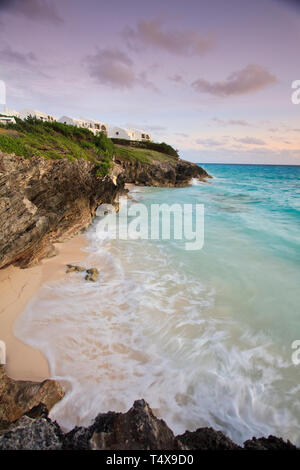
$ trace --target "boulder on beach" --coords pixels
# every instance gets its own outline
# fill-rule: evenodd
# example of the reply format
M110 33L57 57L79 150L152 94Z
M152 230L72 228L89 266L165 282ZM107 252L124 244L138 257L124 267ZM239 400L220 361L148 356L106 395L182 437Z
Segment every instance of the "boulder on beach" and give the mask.
M68 264L67 266L66 264L67 270L66 268L66 273L77 272L81 272L85 271L85 268L81 267L82 266Z
M85 279L89 281L96 282L98 280L99 276L99 272L97 268L91 268L86 270L87 274L85 277Z

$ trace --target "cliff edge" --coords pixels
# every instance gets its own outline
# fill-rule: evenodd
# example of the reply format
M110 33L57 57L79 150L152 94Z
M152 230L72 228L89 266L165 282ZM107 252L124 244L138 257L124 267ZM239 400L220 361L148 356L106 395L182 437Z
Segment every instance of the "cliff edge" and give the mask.
M0 152L0 268L13 264L24 268L33 265L43 258L55 255L52 243L62 241L76 234L89 225L98 206L103 203L114 204L117 196L124 193L124 183L159 186L183 186L188 184L193 177L201 179L208 177L207 173L195 164L173 159L166 161L155 160L145 163L123 159L116 159L108 174L104 175L99 174L99 167L92 162L82 159L71 161L67 159L48 159L37 156L27 158Z
M24 267L30 266L44 257L51 256L53 252L52 244L63 240L77 233L82 229L88 226L99 204L106 203L114 203L118 194L124 187L124 179L122 174L113 179L108 175L97 177L95 165L84 160L70 161L66 159L54 160L48 160L42 157L34 157L29 159L0 153L0 216L1 220L0 237L0 268L10 264L14 264Z

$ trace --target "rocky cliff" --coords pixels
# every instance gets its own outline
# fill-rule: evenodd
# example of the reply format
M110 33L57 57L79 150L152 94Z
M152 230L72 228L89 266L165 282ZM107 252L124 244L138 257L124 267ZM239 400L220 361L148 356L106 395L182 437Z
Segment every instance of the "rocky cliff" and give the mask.
M150 163L142 163L138 161L133 161L116 159L115 164L123 170L125 177L127 183L131 183L139 185L166 187L180 187L188 185L193 178L204 180L210 177L204 169L193 163L178 159L171 159L168 161L157 161Z
M24 267L28 267L43 258L53 254L53 242L62 241L89 225L98 205L105 203L113 204L118 194L124 192L124 182L147 185L162 186L182 186L188 184L191 178L201 178L208 177L206 172L194 164L180 160L168 162L154 162L150 164L143 164L139 162L117 161L111 173L103 177L97 176L97 167L90 162L83 160L70 161L66 159L53 160L40 157L26 158L0 153L0 269L12 263Z
M52 253L52 242L60 241L76 233L89 224L98 205L102 203L113 203L120 189L124 184L121 174L115 183L108 175L101 179L96 176L96 170L92 163L82 160L71 162L65 159L57 160L47 160L41 157L36 157L28 159L11 155L0 154L0 216L1 220L0 245L0 268L13 263L25 267Z

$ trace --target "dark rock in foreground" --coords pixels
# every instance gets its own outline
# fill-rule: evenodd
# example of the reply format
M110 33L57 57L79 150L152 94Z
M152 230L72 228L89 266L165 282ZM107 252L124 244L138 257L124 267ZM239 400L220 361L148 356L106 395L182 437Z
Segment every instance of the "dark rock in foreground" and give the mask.
M0 450L10 449L27 450L132 450L243 450L222 433L211 428L200 428L193 432L186 431L183 435L175 436L164 421L156 417L147 403L143 400L137 400L127 413L119 413L111 412L99 414L92 425L86 428L82 427L76 427L68 433L63 433L58 425L47 417L47 411L44 405L36 406L20 419L10 425L0 435ZM279 438L271 436L267 438L253 439L245 442L245 450L293 450L297 448L288 441L286 442Z
M204 428L200 428L193 432L187 431L184 434L177 436L177 439L189 449L192 450L237 450L242 448L236 444L227 437L220 431L216 431L212 428Z
M285 441L281 438L280 438L271 435L267 438L263 437L258 439L254 437L250 440L245 441L244 446L245 450L271 450L269 451L278 450L297 450L296 446L292 444L289 440Z
M96 419L94 427L94 431L89 442L91 450L153 450L184 449L183 445L179 442L163 420L156 418L148 404L144 400L134 401L133 407L126 413L111 413L109 416L105 415L99 415Z
M120 413L110 412L98 415L92 425L89 428L77 427L68 433L64 435L64 449L81 450L151 450L184 449L185 447L179 442L163 420L156 418L148 404L143 400L134 401L133 407L127 413Z
M60 450L62 447L62 434L60 428L56 423L44 418L32 419L27 416L23 416L14 426L10 426L10 430L0 437L0 450Z

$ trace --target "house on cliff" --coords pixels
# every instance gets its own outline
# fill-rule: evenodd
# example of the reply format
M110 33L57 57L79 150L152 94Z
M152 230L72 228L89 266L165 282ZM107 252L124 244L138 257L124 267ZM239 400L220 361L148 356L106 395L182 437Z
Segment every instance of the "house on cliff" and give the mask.
M80 128L85 128L91 131L94 135L98 135L102 132L110 138L121 139L132 141L152 141L152 135L146 131L138 129L129 129L118 127L111 127L105 122L87 118L81 118L79 119L64 115L58 119L54 116L40 111L29 109L24 109L19 113L16 111L9 111L4 115L12 117L18 117L24 120L29 117L39 119L44 122L52 122L57 121L61 123L74 126Z
M136 129L132 132L134 132L135 138L134 140L141 141L151 141L152 139L152 135L150 133L143 130Z
M49 121L47 122L52 122L57 120L58 119L54 116L40 111L28 109L23 109L20 113L19 117L24 120L25 119L29 117L33 117L34 118L39 119L44 122Z
M108 133L108 137L118 139L122 139L134 141L151 141L152 139L152 135L144 131L136 129L127 129L119 127L113 127L111 128L110 128Z
M0 124L4 124L5 125L9 123L15 124L16 122L14 117L13 116L1 115L0 116Z
M84 120L67 116L66 117L65 115L58 119L58 122L65 124L74 126L80 128L92 128L92 124L91 126L90 123L84 121Z
M84 128L88 129L96 135L97 135L101 132L104 132L107 136L108 130L108 125L105 123L97 120L81 118L81 119L74 118L67 116L63 116L57 121L68 125L72 125L80 128Z
M66 124L68 125L72 125L78 127L82 127L82 121L78 119L69 117L70 116L65 116L65 115L58 119L59 124L60 123Z
M88 120L81 118L81 119L69 117L70 116L63 116L57 121L64 124L65 124L74 126L80 128L85 128L90 130L93 131L94 127L93 123L89 120Z
M135 140L135 135L133 131L124 128L118 127L111 127L113 128L109 128L108 137L110 138L114 138L130 140Z
M108 124L97 120L91 119L85 119L84 122L85 122L92 125L92 129L90 126L90 130L96 135L97 135L101 132L104 132L104 134L108 135Z
M11 110L6 106L4 106L4 110L3 115L7 116L8 117L20 117L20 113L19 112L15 110Z

